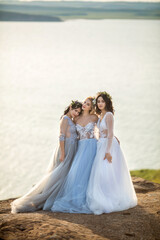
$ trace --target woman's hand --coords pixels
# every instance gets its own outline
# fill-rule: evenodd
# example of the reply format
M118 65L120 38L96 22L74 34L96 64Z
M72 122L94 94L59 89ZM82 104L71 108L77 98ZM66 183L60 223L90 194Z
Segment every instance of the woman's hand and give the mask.
M107 159L109 163L112 163L112 157L110 153L106 153L104 159L104 160Z
M60 162L63 162L65 157L65 155L66 154L62 153L60 155Z

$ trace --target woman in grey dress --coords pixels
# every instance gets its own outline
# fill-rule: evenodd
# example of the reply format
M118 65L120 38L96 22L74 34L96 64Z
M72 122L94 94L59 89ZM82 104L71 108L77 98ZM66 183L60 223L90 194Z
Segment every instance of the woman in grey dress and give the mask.
M60 126L59 145L54 154L53 159L50 164L46 174L29 192L20 198L14 200L11 204L11 213L26 212L31 212L42 209L45 210L50 210L54 200L62 185L69 171L73 159L77 149L77 136L76 129L75 125L72 120L81 113L82 109L82 104L77 101L73 101L65 110L60 122Z

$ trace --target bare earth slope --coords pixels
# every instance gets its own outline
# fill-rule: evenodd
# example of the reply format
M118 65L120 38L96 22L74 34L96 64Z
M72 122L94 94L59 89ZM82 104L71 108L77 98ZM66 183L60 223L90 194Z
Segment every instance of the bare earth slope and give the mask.
M10 213L10 202L14 199L5 200L0 202L0 212L1 216L0 225L0 240L5 239L25 240L30 239L77 239L116 239L114 240L123 239L128 239L147 240L152 239L156 240L160 239L160 184L153 183L140 178L135 177L132 178L138 197L138 206L134 208L125 211L108 214L96 215L53 213L52 212L40 211L32 213L22 213L14 215Z

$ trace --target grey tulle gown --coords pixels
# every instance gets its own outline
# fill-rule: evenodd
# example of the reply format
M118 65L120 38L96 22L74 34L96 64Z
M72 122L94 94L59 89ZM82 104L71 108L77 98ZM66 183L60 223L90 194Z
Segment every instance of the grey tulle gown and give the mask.
M47 171L46 175L26 194L22 197L15 200L11 203L11 213L26 212L31 212L42 209L45 210L50 210L57 195L61 187L64 182L67 175L71 166L73 159L77 149L77 136L75 124L72 121L67 115L64 115L61 121L60 126L60 133L59 140L64 141L65 145L65 158L63 162L60 162L59 158L60 156L60 146L58 146L52 158Z

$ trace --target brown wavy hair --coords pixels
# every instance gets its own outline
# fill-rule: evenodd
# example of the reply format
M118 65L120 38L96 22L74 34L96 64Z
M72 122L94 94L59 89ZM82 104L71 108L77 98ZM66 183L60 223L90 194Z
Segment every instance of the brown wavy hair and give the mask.
M65 108L63 115L62 114L61 118L69 112L71 106L72 109L76 109L80 108L81 110L80 114L78 115L81 115L82 111L82 103L76 100L77 101L74 101L72 100L71 104Z
M97 102L99 97L102 97L106 104L105 109L107 111L109 111L113 113L113 115L115 111L113 105L112 101L112 97L106 92L98 92L96 98L96 112L98 115L102 112L101 111L98 107L98 106Z

